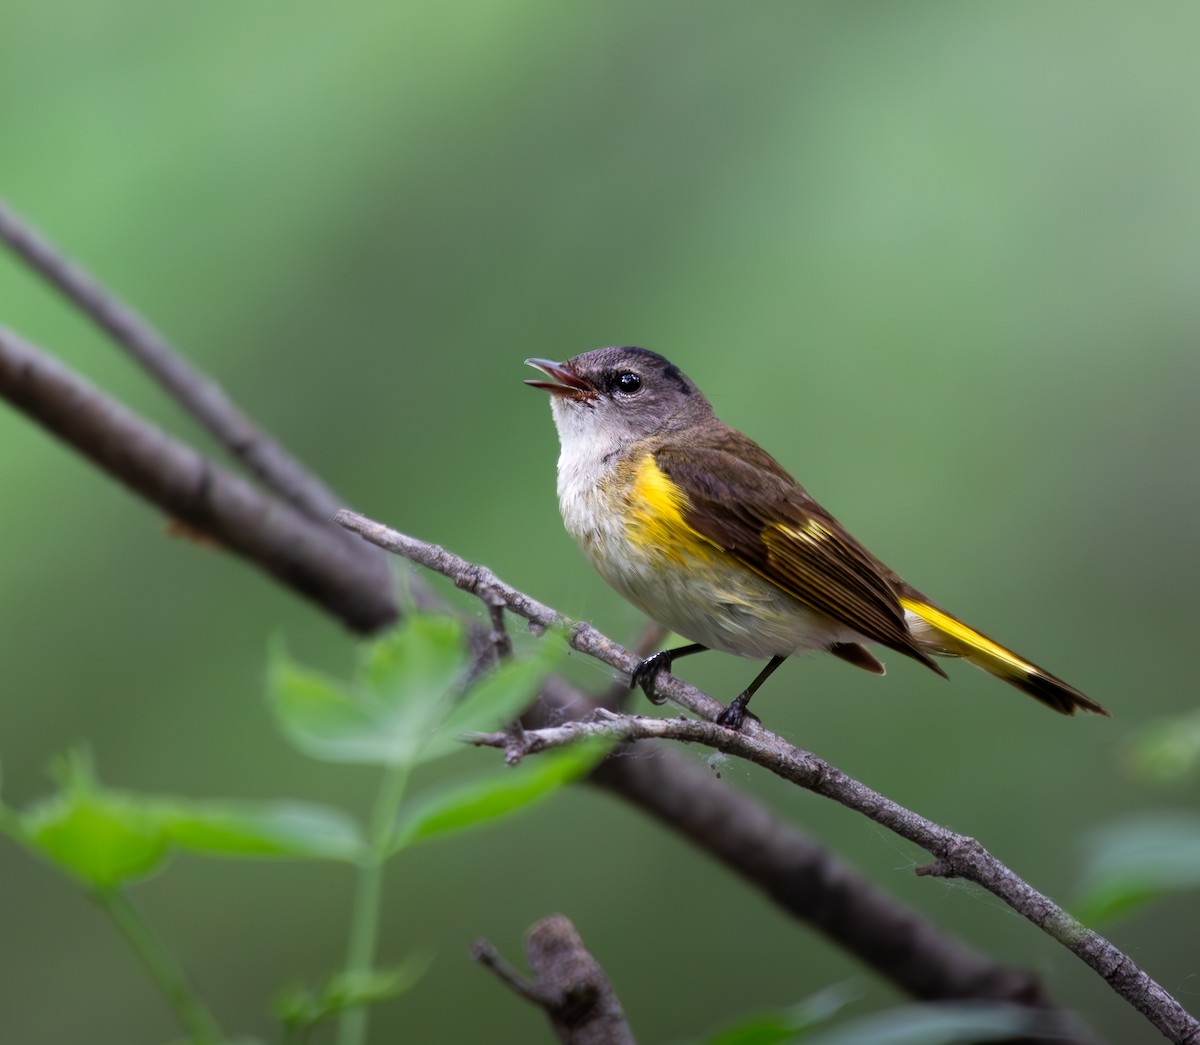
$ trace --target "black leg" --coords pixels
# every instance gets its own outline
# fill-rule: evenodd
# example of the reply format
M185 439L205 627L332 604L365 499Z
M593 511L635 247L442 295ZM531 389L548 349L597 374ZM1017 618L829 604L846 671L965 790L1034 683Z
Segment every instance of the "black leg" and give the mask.
M630 688L640 687L646 695L653 703L661 705L666 699L655 696L655 684L660 671L669 671L673 663L677 659L706 651L708 647L695 643L684 646L661 651L641 660L632 672Z
M786 658L782 656L774 656L747 688L732 701L717 717L716 723L736 731L741 728L746 714L746 706L753 695L766 680L783 662Z

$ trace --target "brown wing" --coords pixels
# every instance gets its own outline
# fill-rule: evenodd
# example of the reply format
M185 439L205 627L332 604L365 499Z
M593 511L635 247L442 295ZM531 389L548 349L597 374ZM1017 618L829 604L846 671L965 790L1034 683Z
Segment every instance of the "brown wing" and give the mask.
M940 674L945 674L917 645L908 628L890 572L872 556L769 455L747 437L724 426L690 436L684 449L662 446L655 451L656 464L688 497L683 513L687 524L788 594L870 639L914 658Z

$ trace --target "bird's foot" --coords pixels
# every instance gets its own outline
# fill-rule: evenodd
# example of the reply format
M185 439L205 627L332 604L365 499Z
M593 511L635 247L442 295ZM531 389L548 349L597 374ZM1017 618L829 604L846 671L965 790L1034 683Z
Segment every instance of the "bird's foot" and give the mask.
M740 731L746 719L749 718L758 721L758 717L747 710L746 706L751 694L744 692L728 704L715 719L715 723L734 731Z
M665 704L667 698L658 696L655 691L659 672L670 670L673 659L673 650L662 650L639 661L631 675L630 688L640 688L651 702L656 705Z

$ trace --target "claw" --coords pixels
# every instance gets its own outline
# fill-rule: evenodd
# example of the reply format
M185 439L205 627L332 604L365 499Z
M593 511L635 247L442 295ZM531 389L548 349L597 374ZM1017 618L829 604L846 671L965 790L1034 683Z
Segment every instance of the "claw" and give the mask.
M751 694L743 692L728 705L715 719L716 724L721 725L734 731L740 731L746 720L750 719L760 723L759 717L747 709L747 703Z
M734 731L740 731L746 715L745 707L748 695L742 693L728 704L715 719L717 724Z
M661 671L670 669L672 658L670 650L664 650L640 660L632 672L630 688L641 688L645 695L653 704L660 705L666 703L666 698L657 696L655 690L658 675Z

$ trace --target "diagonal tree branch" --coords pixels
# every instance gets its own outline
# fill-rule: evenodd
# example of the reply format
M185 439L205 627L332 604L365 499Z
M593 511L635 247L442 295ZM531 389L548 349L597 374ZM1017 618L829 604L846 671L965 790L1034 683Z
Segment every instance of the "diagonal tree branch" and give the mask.
M985 997L1006 999L1039 1006L1052 1004L1029 984L1028 974L1004 968L973 952L860 877L840 873L843 864L797 830L777 822L756 799L719 786L690 764L664 750L648 758L618 760L598 774L595 781L676 829L766 891L791 915L810 922L903 989L925 998ZM285 505L276 504L107 398L56 362L0 329L0 394L152 503L189 520L191 526L232 547L251 562L308 597L357 631L368 633L386 624L394 611L391 588L350 565L341 568L338 549L324 546L325 532ZM559 718L588 714L595 704L559 680L550 681ZM887 925L924 943L906 952L876 929ZM425 585L413 585L414 601L424 609L440 605ZM715 813L708 821L697 815L690 795ZM963 954L974 956L964 977ZM803 895L788 883L807 882ZM819 914L826 911L842 912L835 920Z
M393 621L397 612L390 582L381 586L376 562L355 554L327 525L319 524L283 502L265 497L246 481L214 465L203 456L143 420L8 331L0 327L0 394L86 457L176 519L257 564L291 588L329 610L357 631L373 631Z
M105 288L82 267L72 262L0 200L0 240L148 371L169 394L270 489L311 518L326 523L343 503L319 478L303 466L275 440L249 421L216 383L187 362L148 321ZM373 549L371 555L381 586L390 587L391 582L384 561ZM350 554L362 555L361 541L357 547Z
M1077 955L1170 1040L1185 1045L1200 1045L1200 1023L1131 959L1103 937L1083 925L1009 869L973 838L958 835L890 800L811 753L796 747L751 719L737 732L707 721L607 714L601 721L576 722L525 732L519 739L506 732L479 741L505 749L510 760L587 735L600 735L627 742L644 739L667 739L702 744L755 763L788 780L854 810L928 851L936 860L918 874L965 878L985 888ZM571 647L629 674L637 659L588 623L575 621L501 581L488 569L468 562L439 547L395 531L345 509L336 516L338 522L376 544L446 576L465 591L503 599L508 608L536 628L562 630ZM660 681L657 692L705 719L715 719L723 706L712 697L673 676Z
M767 891L785 910L814 924L911 994L931 998L1003 998L1037 1006L1050 1006L1035 978L985 959L856 875L822 847L777 820L753 798L720 786L696 767L663 749L638 759L610 760L592 779L672 827ZM380 570L340 570L336 552L320 549L325 527L308 530L289 512L134 416L11 335L0 333L0 393L132 488L303 593L356 630L370 633L395 614L390 578ZM148 368L171 393L271 487L323 523L333 496L323 484L248 422L209 379L179 359L155 330L0 204L0 238ZM556 678L547 685L560 715L588 713L594 703ZM212 523L206 525L162 492L197 490L195 509ZM437 598L414 577L412 599L421 608L436 608ZM1063 1026L1062 1040L1084 1041L1067 1014L1055 1009ZM886 927L922 944L906 953L887 937ZM345 533L352 555L375 550ZM617 704L624 695L614 688L607 701ZM715 814L707 820L695 812L700 805ZM71 418L78 404L84 404L85 418ZM215 496L198 496L208 484Z
M990 960L883 892L823 846L791 828L763 805L747 806L740 794L691 761L661 747L651 747L632 757L609 758L594 771L591 782L644 808L662 823L718 857L725 864L760 886L776 903L808 923L906 993L923 1000L961 999L1007 1001L1049 1009L1054 1003L1034 974ZM1079 1041L1080 1029L1063 1027L1059 1041Z
M621 798L650 815L757 886L783 910L805 922L900 989L925 1002L962 1000L1007 1002L1037 1009L1044 1014L1041 1037L1030 1037L1024 1045L1082 1045L1096 1041L1070 1012L1059 1008L1033 973L1001 964L975 950L880 889L822 845L780 819L764 805L723 784L695 762L657 745L605 759L590 775L589 782ZM585 718L618 705L606 699L591 701L556 675L546 681L539 700L522 721L531 729Z

